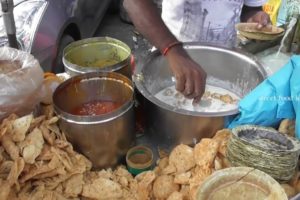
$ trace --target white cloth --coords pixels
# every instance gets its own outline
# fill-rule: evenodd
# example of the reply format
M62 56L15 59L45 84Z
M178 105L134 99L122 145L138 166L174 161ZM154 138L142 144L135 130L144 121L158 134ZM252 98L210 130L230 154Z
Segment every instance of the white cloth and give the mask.
M234 46L236 35L235 24L239 22L243 5L254 7L262 6L267 0L163 0L162 7L162 18L169 29L177 38L179 40L183 42L201 42L221 46L230 47Z

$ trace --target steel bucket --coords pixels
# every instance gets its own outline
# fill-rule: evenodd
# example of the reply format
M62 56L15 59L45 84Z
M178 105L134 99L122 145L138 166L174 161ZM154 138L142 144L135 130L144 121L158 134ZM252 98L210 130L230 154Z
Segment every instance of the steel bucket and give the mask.
M144 109L145 132L156 142L163 145L172 146L180 143L189 144L193 144L197 142L202 138L207 137L211 137L215 134L217 130L224 128L227 121L239 113L238 109L231 110L227 112L215 112L205 113L189 111L178 109L160 101L153 96L164 88L175 84L175 80L168 66L167 60L156 50L141 64L137 66L133 79L138 90L144 99L142 100ZM266 73L262 66L248 55L237 51L210 46L204 46L193 43L188 43L183 45L191 57L204 68L208 75L207 82L213 85L222 87L237 94L238 96L243 97L256 87L257 85L265 79Z
M61 84L54 93L53 100L55 112L60 117L59 126L66 135L67 139L73 144L74 148L83 154L92 161L93 167L98 169L112 167L116 166L125 156L130 147L134 144L134 139L135 133L134 128L135 126L133 94L133 83L127 78L121 74L110 72L112 73L89 73L73 77ZM71 114L73 109L81 105L95 100L112 100L121 103L121 107L107 114L91 116L81 116Z
M129 47L124 43L116 39L108 37L95 37L76 41L70 44L64 49L63 56L63 62L66 72L72 76L90 72L117 72L122 74L126 76L131 80L132 72L130 64L131 56L131 51Z

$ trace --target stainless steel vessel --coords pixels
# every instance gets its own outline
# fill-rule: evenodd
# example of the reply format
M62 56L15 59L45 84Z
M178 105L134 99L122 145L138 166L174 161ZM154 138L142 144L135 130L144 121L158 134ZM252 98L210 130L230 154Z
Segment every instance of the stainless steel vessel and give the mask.
M182 110L163 103L153 96L166 87L176 84L166 60L158 51L154 51L142 65L137 66L134 77L134 81L138 90L144 98L144 105L145 129L153 139L162 144L174 145L179 143L192 144L204 137L210 137L214 135L217 130L221 129L229 118L234 116L238 113L238 109L232 110L225 112L205 113ZM237 94L238 96L243 97L265 79L266 73L262 66L248 55L232 50L208 46L203 46L192 43L187 43L184 46L192 58L204 68L208 75L208 84L222 87Z
M133 83L127 78L121 74L110 72L112 73L89 73L73 77L61 84L56 90L53 97L54 107L57 114L60 118L59 124L61 129L65 132L68 140L73 144L75 149L87 156L92 162L94 168L105 168L115 166L125 155L134 142L134 128L133 91ZM83 104L96 100L102 100L114 101L122 104L121 107L107 114L92 116L80 116L71 114L73 109Z
M131 79L132 73L130 63L131 55L131 51L129 47L124 43L116 39L108 37L95 37L77 41L70 44L64 49L63 58L63 62L65 67L65 71L72 76L81 74L89 72L117 72L122 74L126 76Z

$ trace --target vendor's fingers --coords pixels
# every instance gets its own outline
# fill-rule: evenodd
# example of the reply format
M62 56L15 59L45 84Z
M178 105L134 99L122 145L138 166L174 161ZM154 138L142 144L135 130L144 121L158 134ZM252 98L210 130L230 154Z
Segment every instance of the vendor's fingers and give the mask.
M256 27L256 28L260 30L261 29L264 27L266 27L268 25L268 21L265 19L264 19L258 23Z
M269 23L268 25L267 23L266 30L268 31L272 31L273 25Z
M206 82L205 78L204 80L201 78L197 79L195 79L195 92L196 94L194 98L193 103L197 103L200 102L201 99L205 91Z
M262 29L264 27L268 27L266 26L270 24L270 20L269 16L265 13L262 12L260 15L258 15L257 23L258 21L257 29Z
M193 77L188 77L185 83L185 88L183 92L184 96L186 96L188 98L193 98L195 96L194 85Z
M180 92L183 92L185 89L185 84L186 80L185 76L181 75L177 75L175 76L176 80L176 90Z

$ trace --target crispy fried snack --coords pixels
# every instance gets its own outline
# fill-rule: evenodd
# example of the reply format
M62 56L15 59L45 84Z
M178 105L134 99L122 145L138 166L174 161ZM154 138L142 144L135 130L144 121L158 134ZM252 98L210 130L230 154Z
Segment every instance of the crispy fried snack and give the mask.
M179 185L174 183L174 179L173 176L165 175L161 175L163 176L159 176L155 181L153 187L153 193L155 198L158 199L166 199L174 192L179 191L180 188Z
M83 186L83 190L82 194L84 197L101 200L105 200L121 198L123 194L122 191L121 187L118 183L114 182L111 180L103 178L99 178L95 180L90 184L86 184Z
M183 200L184 198L183 194L182 194L179 192L176 191L172 193L167 199L168 200Z
M22 157L24 158L25 162L29 164L33 164L35 161L35 160L40 154L43 148L44 142L43 136L41 130L37 128L35 128L32 132L28 134L23 142L21 142L19 146L21 150Z
M214 160L217 154L220 142L217 140L210 139L206 138L204 138L195 146L194 151L194 155L195 161L198 166L210 168L214 165L213 164Z
M49 199L53 200L68 199L79 199L88 200L92 199L105 200L189 200L195 199L197 191L205 179L215 171L223 168L230 167L225 154L228 140L231 135L230 130L225 129L220 131L211 139L203 139L193 148L182 144L174 148L170 155L160 150L160 158L154 171L148 171L133 177L124 166L119 166L114 170L110 169L98 171L91 171L92 165L90 161L84 156L74 151L72 145L68 142L64 133L59 128L58 123L58 118L54 114L52 105L43 106L42 113L44 115L34 118L31 114L20 118L14 114L5 119L0 126L0 200L12 199L29 200ZM299 178L295 176L295 180L291 182L296 191L300 189Z
M193 148L190 147L186 145L181 144L174 148L170 155L169 160L169 164L174 166L176 168L176 172L179 173L183 173L189 170L195 166L194 153Z
M295 137L295 120L287 119L286 119L282 121L279 127L278 131L291 137Z

